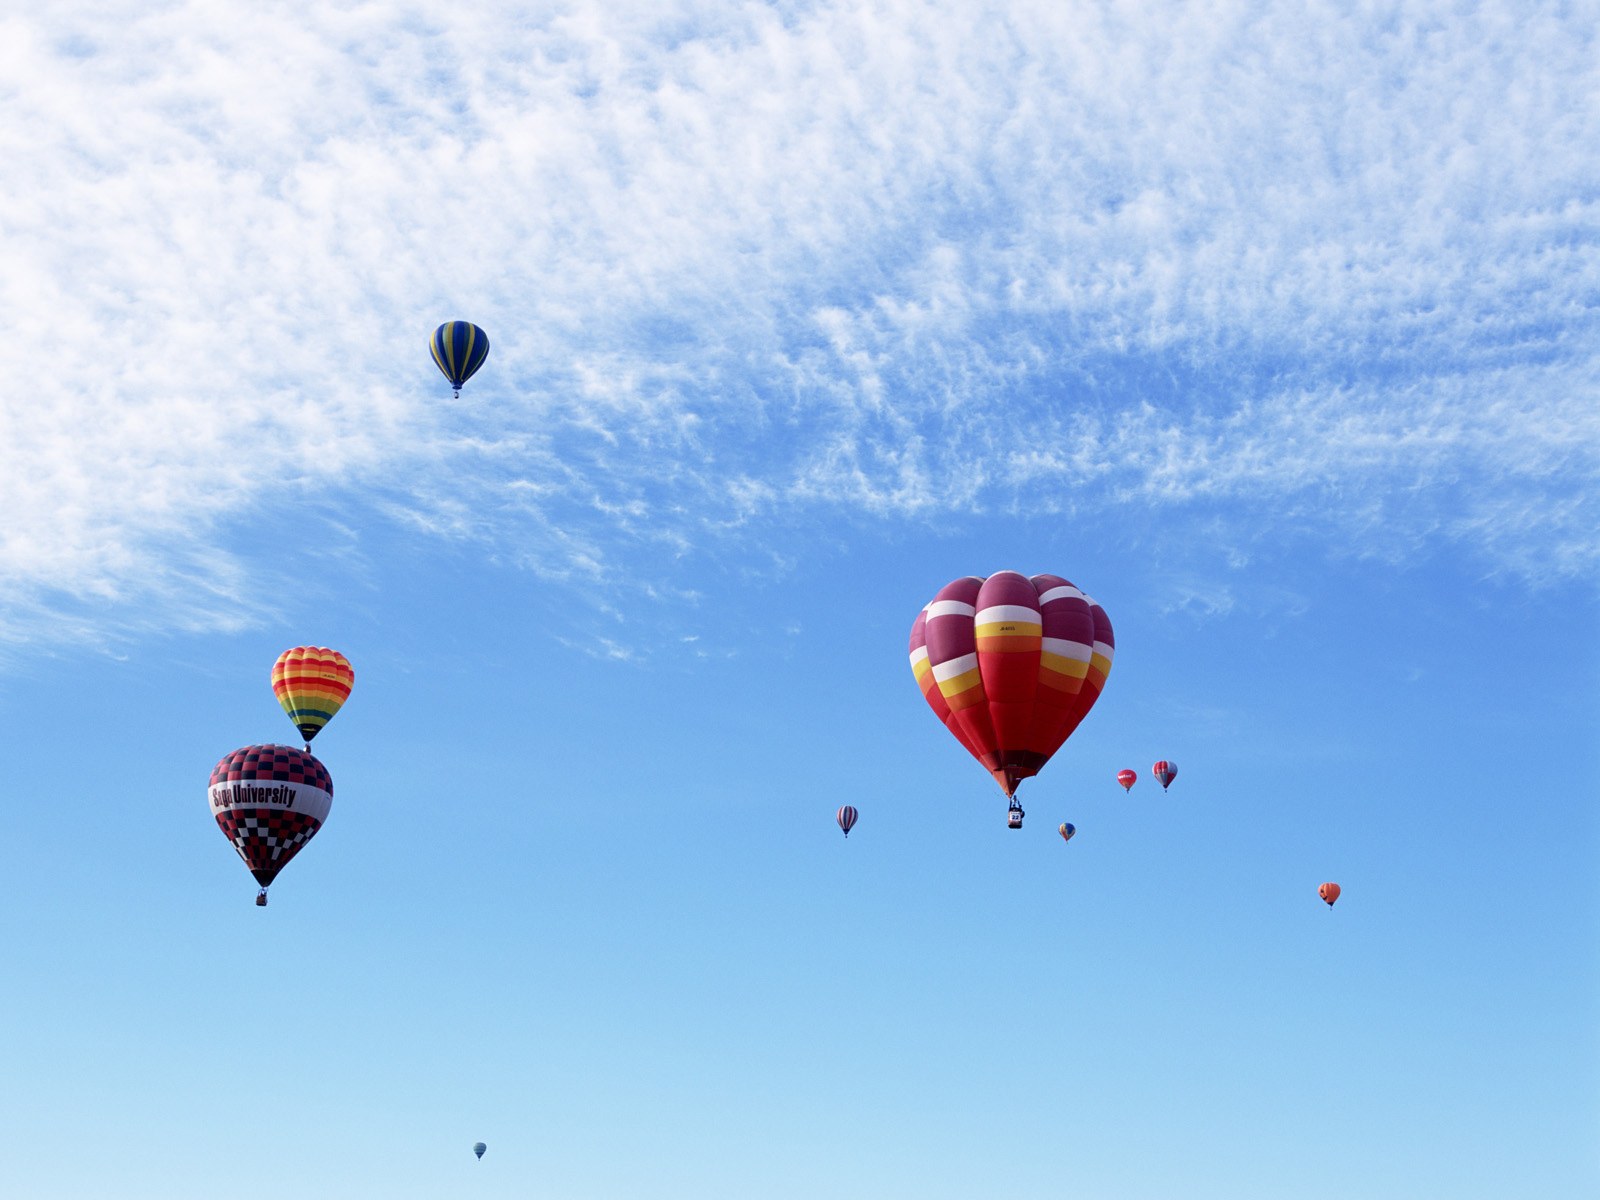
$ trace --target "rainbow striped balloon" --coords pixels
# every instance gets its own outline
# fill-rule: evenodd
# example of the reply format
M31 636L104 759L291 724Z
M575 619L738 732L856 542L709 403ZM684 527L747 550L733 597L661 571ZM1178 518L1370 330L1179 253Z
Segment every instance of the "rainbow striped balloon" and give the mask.
M339 652L323 647L298 646L281 653L273 667L271 677L272 688L280 704L308 744L340 709L352 690L354 678L353 669L347 659Z

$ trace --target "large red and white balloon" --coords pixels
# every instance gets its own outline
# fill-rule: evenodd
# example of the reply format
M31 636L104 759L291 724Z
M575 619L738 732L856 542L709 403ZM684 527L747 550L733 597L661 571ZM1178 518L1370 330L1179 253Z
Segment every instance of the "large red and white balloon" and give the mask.
M227 836L264 892L277 875L320 830L331 808L333 785L326 767L311 754L292 747L268 744L243 747L221 758L211 773L208 790L209 807L220 829Z
M1009 798L1022 780L1037 773L1075 730L1101 694L1115 650L1111 624L1104 610L1070 582L1053 574L1026 577L1012 570L985 577L964 577L944 587L915 619L910 636L910 663L926 701L954 737L988 770Z

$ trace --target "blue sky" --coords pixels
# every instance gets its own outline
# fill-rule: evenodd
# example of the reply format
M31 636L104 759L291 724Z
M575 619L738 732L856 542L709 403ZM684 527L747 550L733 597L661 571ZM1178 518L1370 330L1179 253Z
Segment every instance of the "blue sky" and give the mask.
M1584 1196L1600 1184L1600 824L1588 772L1600 709L1600 391L1596 18L1587 6L944 4L499 6L55 6L0 21L4 366L0 421L0 714L10 735L11 831L3 846L0 1192L34 1197ZM912 617L950 578L1008 568L1066 575L1107 607L1119 650L1103 700L1042 776L1023 785L1027 828L1007 832L999 792L922 705L904 658ZM352 701L315 745L336 783L330 822L256 910L252 883L204 809L210 765L241 744L294 738L266 683L278 651L305 642L343 649L358 673ZM451 317L485 326L494 350L457 402L426 356L427 333ZM1160 756L1182 767L1167 795L1148 776ZM848 843L831 822L842 802L862 810ZM1346 888L1332 913L1314 895L1325 878Z

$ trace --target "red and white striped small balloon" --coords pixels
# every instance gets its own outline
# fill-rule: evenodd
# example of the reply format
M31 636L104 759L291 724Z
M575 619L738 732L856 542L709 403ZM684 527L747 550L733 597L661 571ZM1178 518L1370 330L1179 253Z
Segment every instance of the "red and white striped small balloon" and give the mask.
M1177 763L1166 760L1158 760L1152 767L1153 774L1166 790L1177 774Z
M858 819L858 812L856 808L846 804L838 810L836 818L838 824L846 838Z

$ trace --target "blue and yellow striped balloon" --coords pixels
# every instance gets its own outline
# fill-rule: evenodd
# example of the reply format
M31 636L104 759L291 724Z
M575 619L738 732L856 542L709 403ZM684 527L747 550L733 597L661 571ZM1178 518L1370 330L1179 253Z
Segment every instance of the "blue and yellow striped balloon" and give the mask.
M479 368L486 358L490 344L486 333L474 324L464 321L451 321L439 326L430 339L430 348L434 361L453 387L455 396L459 398L461 387Z

